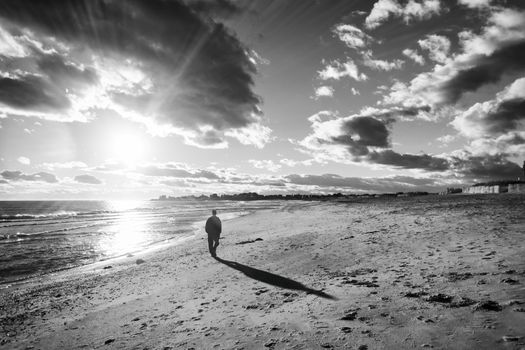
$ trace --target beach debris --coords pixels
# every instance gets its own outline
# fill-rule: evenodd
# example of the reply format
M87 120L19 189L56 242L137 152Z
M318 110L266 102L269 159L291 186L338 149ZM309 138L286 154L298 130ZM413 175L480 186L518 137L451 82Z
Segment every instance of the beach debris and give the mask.
M410 298L418 298L422 296L428 295L428 293L424 291L419 291L417 292L408 292L403 296Z
M249 240L241 241L234 244L238 245L253 243L259 241L263 241L263 239L261 238L257 238L253 240Z
M106 266L103 268L104 270L114 268L110 265Z
M505 283L513 285L521 283L519 281L511 278L506 278L502 280L501 279L501 283Z
M446 276L450 282L455 282L457 281L469 279L473 277L473 274L469 272L463 273L452 272L447 274L446 275Z
M352 328L348 327L342 327L341 330L343 333L350 333L352 332Z
M356 319L357 315L357 313L359 309L350 309L346 311L345 310L345 315L341 318L340 319L340 320L344 320L351 321Z
M364 345L360 345L358 348L358 350L368 350L368 346L363 344Z
M437 294L430 295L425 298L426 301L430 302L449 303L452 301L453 297L449 295L441 293L437 293Z
M367 280L362 281L358 281L358 280L353 279L351 280L344 280L340 283L346 284L350 284L360 286L364 286L370 288L376 288L380 286L374 282L370 281L365 281Z
M525 308L521 307L519 308L512 309L514 310L512 311L519 312L525 312Z
M481 301L476 304L474 308L474 311L482 311L480 310L489 311L500 311L502 310L502 306L498 303L494 301L490 300L485 300L487 301Z
M502 340L505 342L514 342L518 341L523 337L518 336L514 336L506 335L502 337Z
M334 348L333 345L332 345L328 343L324 343L320 345L322 346L320 347L328 349L332 349Z
M145 260L141 259L137 259L136 262L137 265L145 263Z
M271 339L263 345L265 346L263 347L272 348L277 344L277 341L274 339Z
M113 343L115 340L114 338L109 338L111 339L107 339L104 343L106 345Z
M454 308L464 307L469 306L476 304L476 301L466 297L461 297L458 299L453 301L450 306Z

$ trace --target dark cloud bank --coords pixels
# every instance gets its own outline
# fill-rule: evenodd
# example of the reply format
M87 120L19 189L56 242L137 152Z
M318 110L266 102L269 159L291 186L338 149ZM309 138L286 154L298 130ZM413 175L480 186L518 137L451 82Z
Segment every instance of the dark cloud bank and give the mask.
M510 178L514 179L522 174L522 170L519 165L506 159L508 155L503 153L492 155L488 154L475 156L465 152L460 156L453 156L441 157L428 154L402 154L390 149L390 128L396 115L414 115L417 111L392 110L391 112L383 112L369 116L357 116L344 122L339 135L333 136L328 140L320 140L321 143L339 144L346 147L351 158L356 161L363 161L378 164L392 166L403 169L419 169L434 172L442 172L449 171L468 179L480 180ZM503 132L515 129L520 121L524 119L525 109L524 99L512 99L504 102L483 121L490 127L492 132ZM429 110L426 106L423 111L428 112ZM514 142L522 142L520 138Z
M82 175L75 176L74 180L77 182L81 183L90 184L102 184L102 181L97 178L96 177L91 175L84 174Z
M55 175L48 173L44 172L40 172L32 174L26 174L20 171L13 171L5 170L0 173L1 177L8 182L15 181L37 181L49 183L57 183L58 181Z

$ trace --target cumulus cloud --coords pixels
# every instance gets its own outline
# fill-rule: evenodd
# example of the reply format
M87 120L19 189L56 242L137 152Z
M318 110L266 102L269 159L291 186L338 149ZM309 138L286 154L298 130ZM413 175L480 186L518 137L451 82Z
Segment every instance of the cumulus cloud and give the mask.
M402 53L409 58L420 65L424 65L425 64L425 60L423 56L417 53L417 51L410 49L406 48L408 49L403 50Z
M43 163L42 166L43 168L51 170L56 169L76 169L87 168L87 164L83 162L79 161L69 161L71 162Z
M352 95L357 96L355 95L360 95L360 94L359 90L358 90L353 87L352 86L351 91Z
M488 154L477 155L473 155L467 152L463 152L451 158L451 162L455 170L459 173L468 178L474 179L478 181L500 179L515 179L521 175L523 171L519 165L508 160L505 154L496 154L492 155Z
M386 71L397 69L401 69L404 63L404 61L400 59L396 59L392 61L383 60L379 59L374 59L371 51L370 50L363 52L363 61L364 65L375 70Z
M447 37L439 35L432 34L423 39L418 41L419 46L424 50L427 50L429 53L429 58L434 61L441 63L445 63L447 60L451 44L449 39Z
M201 178L211 180L215 180L219 179L219 176L211 171L199 169L199 170L185 168L176 164L157 164L142 166L138 167L134 172L149 176L165 177L182 178Z
M406 106L430 105L441 107L446 107L459 101L465 93L477 91L482 86L499 82L504 74L525 71L525 12L509 9L496 8L490 15L487 24L476 34L467 31L459 33L461 51L448 57L444 63L436 64L431 71L419 74L408 83L396 82L391 86L389 94L385 97L383 102L387 104L400 104ZM440 49L433 50L434 58L439 60L444 59L444 55L439 55ZM432 46L427 42L428 47Z
M497 94L494 99L475 104L465 111L457 115L451 123L461 134L474 141L471 147L475 153L484 152L498 152L518 155L525 150L525 143L524 139L525 133L525 78L520 78L515 81Z
M379 0L374 5L371 11L364 21L367 28L372 29L377 27L388 20L391 17L402 17L406 24L414 20L420 20L429 18L440 13L442 9L439 0L425 0L421 1L409 0L405 5L401 5L397 0Z
M315 94L315 98L324 97L333 97L334 92L334 88L330 86L321 86L317 88L316 87L314 94Z
M284 178L290 183L300 185L313 186L323 188L339 189L344 191L357 192L390 192L424 190L435 190L439 184L437 181L429 178L420 178L405 176L400 176L380 178L344 177L334 174L310 175L290 174Z
M55 175L45 172L40 172L32 174L26 174L20 171L13 171L5 170L0 173L0 175L3 179L10 182L15 181L34 181L50 183L57 183L58 181Z
M319 78L323 80L330 80L328 79L339 80L345 77L349 77L357 81L362 81L368 79L367 75L363 73L359 73L359 69L355 63L352 59L348 58L346 62L341 63L341 62L336 60L329 63L322 70L318 72Z
M76 182L88 184L102 184L102 181L97 178L94 176L86 174L82 174L84 175L78 175L74 177L74 179Z
M253 77L256 72L256 64L264 63L258 55L243 45L232 31L215 20L237 14L243 10L235 3L225 0L219 2L191 1L132 0L124 3L115 0L73 1L59 0L50 4L6 0L0 10L0 36L8 38L9 48L1 51L6 57L0 64L0 110L6 113L33 116L65 121L78 120L85 121L94 117L93 109L111 110L126 118L145 124L153 134L179 134L189 143L207 146L215 144L225 145L225 137L239 138L243 144L251 144L243 131L261 128L260 98L253 91ZM215 131L213 138L201 134L210 127ZM265 142L264 138L254 142L258 146Z
M356 114L346 117L339 117L335 114L328 111L322 111L308 118L312 125L312 133L297 143L303 151L310 154L319 162L331 161L345 163L363 162L395 166L400 168L413 169L440 170L446 169L446 163L443 159L425 155L398 154L390 149L391 145L390 136L392 123L398 118L411 117L419 113L419 109L411 108L407 109L397 108L381 110L371 108L363 110L360 114Z
M22 156L21 156L17 158L17 161L22 164L25 165L29 165L31 164L31 160L29 158Z
M491 0L458 0L458 3L462 5L464 5L470 8L485 8L490 6Z
M281 167L281 165L279 164L274 163L274 161L270 160L249 160L249 163L254 167L258 169L267 170L267 171L274 172L278 171Z
M333 33L337 35L340 40L345 43L348 47L357 49L366 47L370 43L374 41L372 37L365 33L360 29L354 26L347 24L339 24L334 28Z

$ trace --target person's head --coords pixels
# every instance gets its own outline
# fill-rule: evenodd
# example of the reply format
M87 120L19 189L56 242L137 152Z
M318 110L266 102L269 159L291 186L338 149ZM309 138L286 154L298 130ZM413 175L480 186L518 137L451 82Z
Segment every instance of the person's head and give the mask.
M212 215L216 216L215 215L217 214L217 210L215 209L212 210Z

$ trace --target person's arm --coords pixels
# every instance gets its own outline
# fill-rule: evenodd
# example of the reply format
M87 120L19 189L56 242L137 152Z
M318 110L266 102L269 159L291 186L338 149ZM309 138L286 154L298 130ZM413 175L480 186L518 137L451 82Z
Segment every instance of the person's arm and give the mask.
M220 219L218 219L218 226L219 234L223 233L222 232L222 223Z

